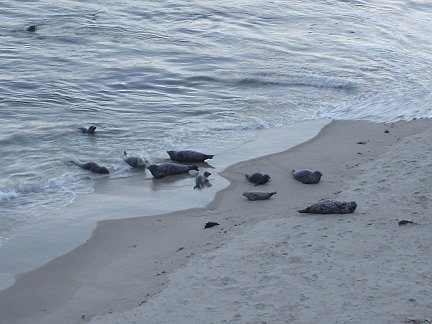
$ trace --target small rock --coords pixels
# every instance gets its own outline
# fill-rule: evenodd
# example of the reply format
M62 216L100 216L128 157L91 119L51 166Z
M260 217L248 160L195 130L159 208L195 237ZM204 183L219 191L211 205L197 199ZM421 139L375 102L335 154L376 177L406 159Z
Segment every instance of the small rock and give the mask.
M402 220L398 222L399 225L414 224L414 222L409 220Z
M213 222L207 222L205 225L204 229L205 227L205 229L210 228L214 226L220 225L219 223Z

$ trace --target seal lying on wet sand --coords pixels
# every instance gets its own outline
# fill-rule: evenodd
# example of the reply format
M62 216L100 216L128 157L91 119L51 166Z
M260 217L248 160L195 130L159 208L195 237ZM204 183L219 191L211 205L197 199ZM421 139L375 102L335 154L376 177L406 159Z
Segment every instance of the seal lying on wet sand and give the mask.
M154 178L159 179L168 176L173 175L177 175L187 173L192 170L194 170L198 171L198 167L196 166L184 165L172 163L165 163L158 165L154 164L149 166L148 168Z
M102 174L109 174L109 172L107 168L102 166L100 166L96 163L94 162L90 162L84 163L82 164L74 161L70 161L73 163L84 169L95 173Z
M168 154L173 161L182 162L203 162L207 159L212 159L214 155L210 155L190 150L176 151L171 150L166 152L168 153Z
M150 164L148 160L146 158L145 160L140 157L133 156L129 155L128 154L125 150L124 153L123 160L128 164L134 168L138 168L142 169L146 168L146 166Z
M78 128L80 129L82 133L94 135L95 134L96 126L91 126L87 129L83 127Z
M245 177L251 182L255 184L255 186L259 185L264 184L271 180L270 176L267 174L255 173L251 175L246 174Z
M344 214L353 213L357 206L356 202L352 201L348 202L334 201L327 200L312 205L302 210L298 210L299 213L323 214Z
M322 175L323 174L319 171L314 171L307 169L304 169L300 170L292 170L292 174L295 179L305 184L315 184L319 182Z
M243 193L243 197L244 196L250 200L252 201L259 200L265 200L270 198L275 194L278 192L252 192L248 191L248 192Z
M196 184L193 189L202 189L204 186L209 185L209 181L208 178L211 174L211 173L206 171L206 172L203 173L203 175L199 175L196 177L195 184Z

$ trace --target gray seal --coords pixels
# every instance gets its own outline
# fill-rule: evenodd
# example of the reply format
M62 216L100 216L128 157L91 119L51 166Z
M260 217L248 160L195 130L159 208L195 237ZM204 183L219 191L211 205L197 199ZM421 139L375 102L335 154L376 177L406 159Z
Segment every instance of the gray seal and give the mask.
M74 161L70 161L73 163L84 169L95 173L102 174L109 174L109 170L106 167L100 166L96 163L94 162L81 163L83 164Z
M252 201L259 200L265 200L271 198L274 194L278 193L276 191L272 192L255 192L250 191L243 193L243 196Z
M245 177L251 182L255 184L255 186L256 186L267 183L268 182L271 180L270 176L267 174L255 173L251 175L246 174Z
M301 170L293 170L292 173L293 177L304 184L316 184L320 181L322 174L320 171L314 171L307 169L303 169Z
M96 126L91 126L87 129L83 127L78 128L80 129L82 133L87 134L95 135L93 134L95 134Z
M212 173L205 171L201 176L201 174L196 177L195 182L195 187L194 185L193 189L201 189L205 186L207 186L209 185L209 181L208 178L211 174Z
M203 162L207 159L211 159L215 156L213 155L206 154L190 150L175 151L171 150L166 152L168 153L168 154L173 161L182 162Z
M159 179L168 176L173 175L177 175L187 173L192 170L194 170L198 171L198 167L196 166L184 165L172 163L165 163L158 165L154 164L149 166L148 168L154 178Z
M144 169L150 164L148 160L147 159L143 159L140 157L133 156L129 155L128 154L125 150L124 153L123 160L132 167L135 168Z
M323 214L344 214L353 213L357 206L356 202L352 201L348 202L340 201L333 201L327 200L312 205L302 210L298 210L299 213Z

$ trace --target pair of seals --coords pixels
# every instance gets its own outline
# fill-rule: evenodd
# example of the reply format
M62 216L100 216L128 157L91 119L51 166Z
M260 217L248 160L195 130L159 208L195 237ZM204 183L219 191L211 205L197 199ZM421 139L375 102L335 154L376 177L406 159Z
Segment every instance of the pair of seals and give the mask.
M249 191L242 194L249 200L253 201L258 200L265 200L271 198L274 194L278 193L276 191L272 192L253 192Z
M245 177L251 182L255 184L255 186L256 186L267 183L268 182L271 180L270 176L267 174L257 173L255 173L251 175L246 174Z
M192 170L194 170L198 171L198 166L183 165L172 163L165 163L158 165L154 164L149 166L148 168L154 178L159 179L168 176L173 175L177 175L187 173Z
M124 153L123 160L133 168L144 169L150 164L148 160L146 158L145 160L140 157L133 156L129 155L128 154L125 150Z
M100 166L96 163L94 162L81 163L83 164L73 161L71 161L71 162L80 167L84 169L95 173L102 174L109 174L109 170L106 167Z
M211 174L212 173L205 171L202 175L198 175L196 178L195 183L195 187L194 185L193 189L201 189L205 186L207 186L209 185L209 181L208 178Z
M95 134L96 126L91 126L87 129L83 127L78 128L80 129L82 133L87 134L93 135Z
M304 209L297 211L300 213L323 214L346 214L354 212L357 206L356 202L352 201L348 202L340 201L335 201L327 200L312 205Z
M295 179L303 183L304 184L316 184L320 181L322 174L320 171L314 171L307 169L297 170L292 170L292 174Z
M182 162L203 162L207 159L212 159L214 155L205 154L203 153L190 150L176 151L171 150L166 152L168 153L168 154L173 161Z

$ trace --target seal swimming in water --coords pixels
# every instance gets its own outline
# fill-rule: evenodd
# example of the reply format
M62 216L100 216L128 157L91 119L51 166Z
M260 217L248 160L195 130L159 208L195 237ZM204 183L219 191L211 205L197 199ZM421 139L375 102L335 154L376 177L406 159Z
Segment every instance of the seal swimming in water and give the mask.
M157 179L172 175L177 175L185 173L187 173L192 170L194 170L198 171L198 167L196 166L184 165L172 163L165 163L158 165L154 164L149 166L148 168L152 175Z
M96 126L91 126L87 129L83 127L78 128L80 129L82 133L94 135L95 134Z
M166 152L168 153L168 154L173 161L182 162L203 162L207 159L211 159L215 156L214 155L210 155L190 150L176 151L171 150Z
M95 173L102 174L109 174L109 170L106 167L100 166L96 163L94 162L81 163L83 164L74 161L70 161L73 163L84 169Z
M299 213L323 214L344 214L353 213L357 206L356 202L352 201L348 202L327 200L312 205L302 210L298 210Z
M198 175L196 178L195 183L196 185L192 188L195 189L202 189L204 186L209 185L209 181L208 178L211 174L211 173L206 171L206 172L203 173L203 175Z
M320 171L314 171L307 169L303 169L301 170L292 170L292 174L295 179L303 183L304 184L315 184L319 182L321 178L322 174Z
M146 168L146 166L150 164L148 160L146 158L145 160L140 157L133 156L129 155L128 154L125 150L124 153L123 160L128 164L134 168L138 168L142 169Z
M31 32L36 32L37 28L37 25L33 25L29 26L26 30L26 31Z
M251 182L255 184L255 186L256 186L267 183L268 182L271 180L270 176L267 174L255 173L251 175L246 174L245 177Z
M278 193L276 191L272 192L253 192L249 191L242 194L249 200L253 201L258 200L265 200L271 198L274 194Z

